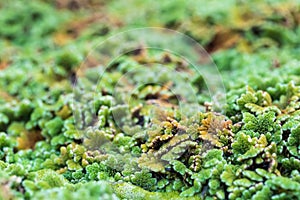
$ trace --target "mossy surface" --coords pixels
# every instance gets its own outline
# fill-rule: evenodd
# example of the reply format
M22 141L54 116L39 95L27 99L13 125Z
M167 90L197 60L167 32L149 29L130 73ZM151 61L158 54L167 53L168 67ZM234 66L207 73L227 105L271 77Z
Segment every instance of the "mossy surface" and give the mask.
M300 4L299 0L283 1L278 0L249 2L230 0L223 1L152 1L148 0L106 1L37 0L31 1L14 0L0 2L0 199L104 199L162 199L255 199L299 199L300 195L300 51ZM205 77L197 73L191 64L179 56L170 53L144 48L145 44L141 44L136 51L121 56L108 66L102 66L97 57L89 54L93 47L116 33L133 28L148 26L174 29L195 39L210 54L220 73L226 90L226 104L214 109ZM99 81L105 67L109 67ZM193 90L195 98L190 94Z

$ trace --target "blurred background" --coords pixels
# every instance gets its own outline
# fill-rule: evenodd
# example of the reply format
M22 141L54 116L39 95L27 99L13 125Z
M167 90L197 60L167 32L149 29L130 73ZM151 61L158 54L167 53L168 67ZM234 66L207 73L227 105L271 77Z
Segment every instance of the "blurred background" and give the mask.
M61 64L59 59L69 52L73 54L67 58L79 61L84 58L91 47L113 34L136 27L143 27L147 26L162 27L177 30L193 38L198 42L211 54L219 69L225 77L234 75L235 79L243 79L250 74L268 73L274 69L285 65L294 66L299 57L300 49L300 0L268 0L264 1L256 0L252 1L232 0L221 1L213 0L209 1L201 0L194 1L190 0L159 1L141 0L116 1L92 0L58 0L54 1L40 0L27 1L17 0L7 1L1 0L0 5L0 69L4 69L10 66L14 72L14 77L18 74L15 68L24 68L21 73L43 67L49 74L57 74L63 77L69 74L68 70L48 67ZM230 80L225 82L226 87L231 87ZM297 74L299 70L295 70L292 74ZM15 86L10 90L18 90Z
M299 7L300 2L296 0L283 1L279 0L254 1L228 0L221 2L215 0L209 1L202 0L194 1L175 0L154 2L149 0L110 1L96 0L71 0L41 1L36 0L30 1L14 0L12 1L1 1L0 35L2 43L7 42L17 45L23 45L36 43L40 46L48 45L64 45L70 42L77 42L78 40L98 38L124 28L151 26L175 29L189 35L201 43L210 52L235 47L241 51L250 52L261 48L290 46L294 47L299 45L299 24L300 18ZM41 42L36 41L43 38Z

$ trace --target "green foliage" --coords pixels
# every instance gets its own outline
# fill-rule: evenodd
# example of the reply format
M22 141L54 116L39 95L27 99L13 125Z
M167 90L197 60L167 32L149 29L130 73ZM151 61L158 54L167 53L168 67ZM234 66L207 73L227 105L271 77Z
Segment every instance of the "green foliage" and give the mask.
M183 175L185 174L187 169L185 165L179 161L175 160L170 163L173 165L174 170L182 175Z
M144 171L138 172L137 172L133 175L132 175L130 179L133 184L140 186L145 189L149 190L153 190L155 188L157 181L156 179L152 177L152 174L148 172L143 170Z
M244 113L243 118L243 122L245 123L244 128L246 130L251 130L257 132L258 132L261 134L268 134L266 133L275 131L274 128L277 125L274 123L275 117L275 113L271 112L258 116L257 118L253 115L249 113Z
M108 167L100 163L101 164L95 163L91 164L93 165L88 165L86 168L87 176L89 180L96 180L100 178L101 179L100 177L104 175L103 172L104 174L105 172L108 176L109 174L107 174L109 172L109 171ZM101 173L102 171L102 175Z
M298 157L299 159L300 157L300 127L298 124L298 126L291 129L291 133L288 138L287 143L287 148L291 154Z
M57 55L56 61L56 64L59 66L61 66L65 68L66 71L71 70L79 64L79 60L77 56L70 52L65 52L61 53L58 57Z
M254 142L250 136L245 134L246 133L240 132L237 136L236 141L232 143L233 154L234 152L236 155L240 155L245 153L249 150L251 149L251 148L254 144Z
M219 150L215 149L211 150L209 150L205 155L203 160L204 164L203 166L207 168L210 167L214 166L223 160L223 152Z
M220 177L222 182L224 182L227 186L231 186L236 177L237 177L236 173L238 169L238 167L233 165L227 164L229 165L225 165L224 170L221 175Z
M78 184L73 186L68 186L61 188L56 188L48 189L38 192L34 194L32 199L36 200L41 199L58 199L66 200L71 199L78 200L83 198L86 199L97 200L95 199L112 200L116 200L120 199L113 193L113 190L109 183L103 182L89 182L87 183Z
M45 129L49 135L53 137L54 136L60 133L61 130L63 126L63 122L61 118L57 117L51 120L46 123L45 124Z
M35 2L29 2L24 5L23 2L18 0L10 3L6 3L2 2L2 9L3 16L0 21L1 26L2 28L0 32L1 37L12 41L18 44L35 43L37 39L42 40L46 36L55 31L60 21L64 19L63 15L55 11L52 7L45 3L39 1ZM16 13L16 9L18 12Z
M13 147L14 143L14 141L10 138L8 137L6 133L2 132L0 134L0 149L3 150L3 148L8 147Z
M140 1L136 0L103 2L89 1L58 1L38 0L27 2L15 1L0 2L0 169L0 199L174 199L298 199L300 195L300 104L299 19L299 1L246 2L229 0L225 2L213 1ZM149 48L142 40L140 46L135 47L128 43L122 43L122 48L138 48L115 59L108 56L114 46L98 51L99 43L122 29L150 26L169 28L190 36L202 45L212 56L221 74L226 91L226 105L218 110L211 106L213 90L209 90L205 83L210 83L215 90L214 77L201 75L180 55ZM200 68L210 58L199 52ZM107 60L111 66L102 66ZM114 44L118 46L120 42L117 38Z
M43 170L42 170L30 173L28 176L29 178L23 182L23 186L25 187L28 194L28 195L32 197L34 193L40 190L44 190L54 188L63 187L67 182L65 178L61 175L57 174L55 171L47 169Z
M254 181L263 181L262 177L258 175L258 174L254 172L249 170L246 170L242 172L244 176Z

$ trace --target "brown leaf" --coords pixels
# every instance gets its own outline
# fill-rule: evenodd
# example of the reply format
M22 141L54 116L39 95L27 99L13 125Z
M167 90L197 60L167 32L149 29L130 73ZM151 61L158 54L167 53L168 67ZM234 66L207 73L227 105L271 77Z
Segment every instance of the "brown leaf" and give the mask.
M66 44L71 41L72 38L70 34L64 33L57 32L59 33L55 33L54 36L53 41L54 39L54 43L61 46Z
M29 149L33 149L36 143L36 142L40 141L44 139L42 135L41 136L41 131L33 130L35 131L25 131L21 133L20 137L17 138L18 145L17 148L18 150Z
M231 30L228 30L220 29L216 34L212 40L208 45L206 48L208 52L214 52L221 49L227 49L237 44L241 37L238 33Z
M9 63L5 61L0 61L0 70L2 70L8 67Z
M3 100L9 101L16 100L16 99L6 92L4 91L0 91L0 98L5 99Z

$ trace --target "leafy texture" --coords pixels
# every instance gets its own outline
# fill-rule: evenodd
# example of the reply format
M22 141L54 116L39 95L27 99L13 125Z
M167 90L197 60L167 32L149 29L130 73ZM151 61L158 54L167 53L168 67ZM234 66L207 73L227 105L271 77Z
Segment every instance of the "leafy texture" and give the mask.
M228 199L232 200L255 199L299 199L300 195L300 39L300 9L298 0L280 1L276 0L247 2L230 0L192 1L177 0L169 1L133 0L121 1L37 0L29 1L0 1L0 199L46 199L96 199L106 200L129 199L177 200L192 199ZM125 30L151 26L171 29L191 37L211 55L222 78L222 89L226 88L226 104L216 108L212 96L219 97L213 92L219 89L214 74L201 73L210 58L202 51L195 56L199 61L200 74L190 63L189 59L165 50L149 48L147 42L142 41L137 45L122 41L115 37L113 43L99 51L99 44L109 37ZM108 56L115 47L123 49L136 49L116 58ZM181 47L180 40L167 45ZM183 47L183 53L191 50Z

